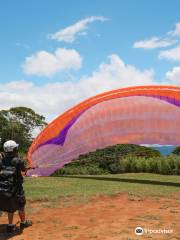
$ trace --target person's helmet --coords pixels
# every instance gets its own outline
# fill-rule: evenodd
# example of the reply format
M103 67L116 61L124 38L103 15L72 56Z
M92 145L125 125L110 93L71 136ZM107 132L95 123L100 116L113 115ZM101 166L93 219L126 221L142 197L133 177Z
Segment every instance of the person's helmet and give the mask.
M7 152L14 152L12 151L16 148L18 148L19 144L18 145L15 141L11 140L9 140L5 142L3 146L4 151Z

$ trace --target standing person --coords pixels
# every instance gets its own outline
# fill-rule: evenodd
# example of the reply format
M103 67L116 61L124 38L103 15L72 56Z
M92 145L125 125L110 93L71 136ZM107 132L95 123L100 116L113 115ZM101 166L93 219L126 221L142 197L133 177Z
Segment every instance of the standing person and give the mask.
M27 169L25 165L25 161L19 157L18 156L18 146L19 146L15 141L11 140L5 142L3 146L5 154L4 155L0 160L0 210L8 212L8 219L7 232L12 233L15 229L16 231L16 226L13 222L14 212L18 210L20 221L20 228L23 229L32 225L32 221L30 220L26 220L25 209L26 200L23 188L23 177L21 173L21 172L25 172Z

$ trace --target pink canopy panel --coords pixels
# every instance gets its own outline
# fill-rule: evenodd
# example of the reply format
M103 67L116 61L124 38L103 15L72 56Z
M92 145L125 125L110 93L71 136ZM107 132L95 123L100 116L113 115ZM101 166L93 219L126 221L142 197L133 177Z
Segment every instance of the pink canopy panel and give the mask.
M131 88L121 89L98 95L83 102L68 111L56 119L46 127L34 141L29 151L28 157L31 163L40 166L36 169L28 172L29 175L35 174L43 176L47 176L51 174L56 170L61 168L66 164L77 158L80 155L111 145L124 143L143 144L180 145L180 88L176 87L160 86L145 86Z

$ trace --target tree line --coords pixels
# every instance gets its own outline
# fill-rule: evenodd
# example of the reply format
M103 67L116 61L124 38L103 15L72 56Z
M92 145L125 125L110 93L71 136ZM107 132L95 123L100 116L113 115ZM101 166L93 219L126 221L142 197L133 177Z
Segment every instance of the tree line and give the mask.
M173 151L169 156L162 156L159 151L151 148L137 145L133 144L119 144L105 148L97 150L93 152L79 156L79 158L66 165L61 169L57 170L52 176L71 175L90 175L113 174L133 172L142 172L163 174L172 175L180 175L180 146L176 147Z
M1 110L0 113L0 149L2 152L2 147L4 142L11 139L15 140L19 145L20 152L23 154L27 152L29 147L33 140L37 132L42 130L46 125L45 118L44 116L40 115L30 108L24 107L15 107L7 110Z

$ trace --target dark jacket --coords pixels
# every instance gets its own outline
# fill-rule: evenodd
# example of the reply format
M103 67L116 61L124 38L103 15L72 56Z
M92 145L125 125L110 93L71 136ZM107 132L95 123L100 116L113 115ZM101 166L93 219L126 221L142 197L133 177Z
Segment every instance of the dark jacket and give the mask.
M14 157L13 155L9 153L10 154L5 154L4 158L0 160L0 166L1 164L3 165L9 167L7 166L12 166L16 168L17 176L16 188L15 194L9 199L5 200L2 198L0 198L0 210L10 212L14 212L17 210L23 210L26 203L26 201L23 188L23 177L21 173L21 171L25 171L26 170L25 165L25 161L22 159L18 157Z

